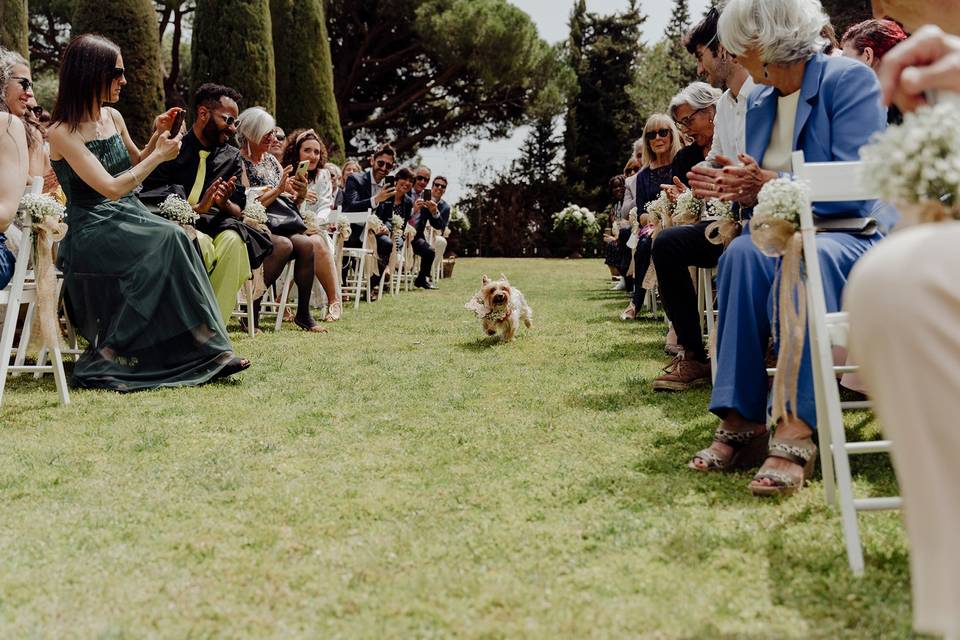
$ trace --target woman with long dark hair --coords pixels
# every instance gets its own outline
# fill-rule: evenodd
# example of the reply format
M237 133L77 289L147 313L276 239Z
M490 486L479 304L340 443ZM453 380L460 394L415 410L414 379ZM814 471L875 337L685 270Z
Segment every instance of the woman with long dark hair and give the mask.
M251 363L235 356L200 256L181 227L149 212L132 192L160 163L178 156L180 135L171 136L169 118L162 117L149 144L142 152L133 143L120 113L107 105L117 101L126 82L120 49L107 38L88 34L75 38L66 49L60 69L59 91L49 133L52 164L66 195L69 230L60 248L59 263L63 271L68 313L88 345L75 366L72 383L76 386L126 391L200 384L244 370Z
M307 188L305 199L300 208L301 212L316 214L324 210L329 211L333 205L332 189L330 175L325 167L327 156L327 149L314 130L296 130L290 133L283 153L281 165L295 167L301 162L310 162L306 176ZM324 321L335 322L341 318L342 306L339 293L336 269L333 259L333 251L326 233L309 229L306 234L314 246L314 256L315 274L325 292L328 302L328 310ZM296 195L290 190L292 196Z

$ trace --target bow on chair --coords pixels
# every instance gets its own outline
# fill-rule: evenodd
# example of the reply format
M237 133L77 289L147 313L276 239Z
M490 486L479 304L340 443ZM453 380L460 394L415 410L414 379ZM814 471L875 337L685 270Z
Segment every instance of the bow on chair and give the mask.
M416 235L416 229L410 225L408 223L404 229L403 237L404 235L404 263L412 268L414 260L413 241Z
M53 258L53 244L62 240L67 232L67 225L53 217L49 216L33 224L35 247L35 273L38 303L38 312L39 331L45 346L53 348L60 340L57 316L58 296L56 277Z

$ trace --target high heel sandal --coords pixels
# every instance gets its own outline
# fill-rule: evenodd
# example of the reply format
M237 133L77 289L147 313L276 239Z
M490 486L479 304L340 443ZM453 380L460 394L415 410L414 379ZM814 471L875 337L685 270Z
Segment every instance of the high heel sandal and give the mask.
M816 459L817 447L810 437L797 440L780 439L772 437L767 452L767 457L783 459L803 467L803 474L799 478L789 473L776 469L761 469L754 477L748 486L752 494L758 496L789 496L799 491L812 475ZM762 480L771 481L770 485L758 484Z
M688 467L704 473L718 471L729 471L756 467L762 463L767 454L767 441L769 437L769 431L764 425L745 431L734 431L721 427L714 432L713 442L723 444L732 448L733 452L726 458L709 447L697 452L688 463ZM698 466L693 462L698 458L706 463L705 467Z
M338 321L341 317L342 313L342 302L338 300L331 303L328 307L327 314L325 318L325 322L334 322Z

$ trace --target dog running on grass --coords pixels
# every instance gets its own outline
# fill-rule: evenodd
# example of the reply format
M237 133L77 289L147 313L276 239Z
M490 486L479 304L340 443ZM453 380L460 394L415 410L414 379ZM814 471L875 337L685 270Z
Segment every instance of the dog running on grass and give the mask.
M487 275L482 275L482 287L464 306L468 309L474 311L480 319L483 329L489 337L498 334L503 342L511 342L518 331L521 319L527 328L532 327L532 311L520 290L510 285L505 275L501 274L500 279L493 281Z

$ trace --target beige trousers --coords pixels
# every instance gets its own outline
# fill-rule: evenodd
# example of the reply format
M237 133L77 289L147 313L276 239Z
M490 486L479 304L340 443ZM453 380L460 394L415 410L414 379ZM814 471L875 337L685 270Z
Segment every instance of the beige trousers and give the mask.
M851 315L850 343L852 360L859 363L883 429L893 441L893 460L900 486L910 550L915 630L952 639L960 638L960 222L920 226L892 234L858 262L847 285L845 303Z

